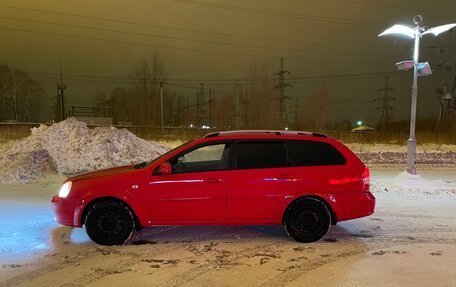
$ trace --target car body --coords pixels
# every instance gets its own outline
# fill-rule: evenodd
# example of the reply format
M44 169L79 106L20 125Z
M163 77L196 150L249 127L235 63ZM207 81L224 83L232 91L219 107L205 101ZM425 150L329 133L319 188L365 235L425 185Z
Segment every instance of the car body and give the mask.
M176 148L148 163L111 168L78 175L66 180L60 193L51 198L58 224L81 227L85 224L90 237L96 242L109 245L123 243L136 228L167 225L265 225L284 224L289 234L294 228L302 235L290 234L294 239L304 242L319 240L326 234L330 224L370 215L374 212L375 199L369 190L369 170L355 154L339 141L316 133L281 131L235 131L212 133ZM314 228L314 234L309 233L308 228ZM124 233L120 228L128 228Z

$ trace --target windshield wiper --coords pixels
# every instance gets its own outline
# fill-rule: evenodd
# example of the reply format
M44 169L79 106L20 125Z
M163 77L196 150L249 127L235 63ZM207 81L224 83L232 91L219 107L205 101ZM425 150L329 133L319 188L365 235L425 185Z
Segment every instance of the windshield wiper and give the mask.
M145 161L145 162L140 163L134 166L135 169L140 169L145 167L150 162Z

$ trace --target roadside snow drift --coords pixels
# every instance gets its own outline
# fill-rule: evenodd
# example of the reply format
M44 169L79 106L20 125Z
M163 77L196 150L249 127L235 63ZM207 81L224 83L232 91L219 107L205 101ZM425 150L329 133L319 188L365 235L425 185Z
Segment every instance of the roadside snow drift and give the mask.
M372 189L374 193L388 192L397 193L416 193L432 195L433 194L456 194L456 183L453 181L446 181L434 179L427 179L418 174L416 175L412 175L405 171L403 171L394 177L390 177L380 178L373 181L372 185Z
M407 161L407 156L406 152L393 152L389 151L385 152L381 151L375 152L358 152L357 154L365 164L370 165L374 164L391 165L405 165ZM416 161L418 165L453 166L456 164L456 152L451 151L443 152L435 151L430 152L417 152L416 157Z
M113 127L101 127L89 129L86 124L73 118L63 121L50 126L42 125L37 128L32 128L30 136L17 142L4 154L0 154L0 183L27 182L50 172L66 175L72 175L77 173L115 166L125 165L137 162L152 160L168 150L159 144L148 142L137 137L126 129L117 129Z

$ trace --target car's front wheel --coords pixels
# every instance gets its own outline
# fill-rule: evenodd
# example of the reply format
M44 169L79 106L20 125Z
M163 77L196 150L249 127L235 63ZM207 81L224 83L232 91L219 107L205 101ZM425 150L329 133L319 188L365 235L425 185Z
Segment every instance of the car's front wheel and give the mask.
M84 222L88 236L95 242L102 245L118 245L122 244L132 235L135 224L134 216L128 208L119 202L111 201L105 201L107 202L96 203L89 211Z
M327 207L319 200L312 198L302 198L292 203L287 209L283 223L286 231L290 237L299 242L314 242L323 238L327 233L331 224L331 214Z

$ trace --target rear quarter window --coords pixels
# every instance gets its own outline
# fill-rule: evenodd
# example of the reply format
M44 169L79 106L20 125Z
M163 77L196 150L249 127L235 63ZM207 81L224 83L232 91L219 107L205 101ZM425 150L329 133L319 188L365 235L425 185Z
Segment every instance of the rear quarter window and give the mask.
M328 143L324 142L312 141L287 141L286 144L293 162L297 165L302 166L316 166L339 165L344 165L346 161L345 157L332 145Z

